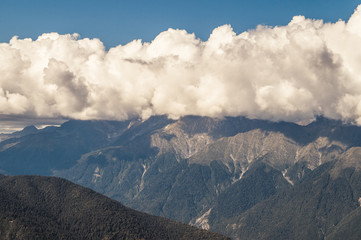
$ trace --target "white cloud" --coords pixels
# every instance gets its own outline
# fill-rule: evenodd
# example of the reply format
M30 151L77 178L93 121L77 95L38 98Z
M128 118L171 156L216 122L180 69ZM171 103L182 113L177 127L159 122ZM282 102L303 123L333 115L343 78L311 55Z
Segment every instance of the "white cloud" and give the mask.
M228 24L214 29L207 41L202 41L184 30L170 29L161 33L151 43L144 43L140 40L135 40L124 46L120 45L106 51L101 41L97 39L81 39L78 34L67 34L49 33L41 35L37 40L12 38L10 42L0 44L0 114L10 114L46 117L67 117L81 119L124 119L136 116L145 118L157 114L166 114L174 118L189 114L215 117L240 115L255 118L294 121L306 120L322 114L327 117L354 121L361 125L361 4L347 22L325 23L321 20L306 19L302 16L295 16L288 25L275 27L259 26L255 29L237 35Z

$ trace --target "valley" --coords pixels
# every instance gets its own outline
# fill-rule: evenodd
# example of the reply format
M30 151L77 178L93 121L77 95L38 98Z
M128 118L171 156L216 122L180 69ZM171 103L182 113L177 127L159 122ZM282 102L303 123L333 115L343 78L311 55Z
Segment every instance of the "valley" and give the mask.
M113 121L69 121L58 127L50 127L23 135L6 139L0 143L0 165L1 173L10 175L31 174L62 177L119 201L128 207L151 214L168 218L220 233L235 239L272 239L289 238L336 239L340 231L351 232L346 226L352 226L353 221L357 221L361 185L358 180L361 172L361 128L356 126L320 117L313 122L304 126L286 122L275 122L237 117L218 119L206 117L186 116L176 120L169 119L165 116L156 116L144 121L136 119L121 122ZM304 221L306 225L299 224Z

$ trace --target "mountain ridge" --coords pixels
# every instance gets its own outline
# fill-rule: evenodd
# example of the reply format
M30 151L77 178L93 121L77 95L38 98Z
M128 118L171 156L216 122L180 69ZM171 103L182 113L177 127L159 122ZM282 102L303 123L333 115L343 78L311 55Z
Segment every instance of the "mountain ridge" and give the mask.
M358 172L359 147L361 146L361 128L335 120L318 117L316 121L304 126L285 122L276 122L238 117L226 117L222 119L194 116L186 116L176 120L169 119L165 116L156 116L144 121L136 119L121 122L93 121L70 121L57 128L51 128L46 131L16 139L0 142L0 167L4 172L18 174L6 164L22 162L21 156L34 152L40 154L40 149L32 149L28 143L40 138L45 143L49 163L59 161L67 155L52 156L52 149L77 149L77 146L84 146L81 150L74 151L66 163L50 168L51 164L45 165L38 172L63 177L81 185L88 187L119 201L132 208L152 214L169 218L226 234L235 238L239 236L237 231L228 230L224 222L232 226L243 216L247 216L248 212L273 198L293 189L299 189L299 185L329 164L334 164L335 168L326 173L331 176L330 183L347 169L354 166ZM53 137L57 140L46 141L48 137ZM10 141L19 141L13 147ZM355 199L348 200L355 203ZM346 211L342 214L350 214Z
M162 218L149 215L132 210L115 201L101 195L89 189L81 187L63 179L52 177L28 176L16 176L12 177L0 176L0 210L0 233L1 239L227 239L226 237Z

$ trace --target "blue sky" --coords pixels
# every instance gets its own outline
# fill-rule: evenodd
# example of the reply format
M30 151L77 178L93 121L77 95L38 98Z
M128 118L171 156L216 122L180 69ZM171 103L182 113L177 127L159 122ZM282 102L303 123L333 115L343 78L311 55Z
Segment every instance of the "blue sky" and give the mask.
M335 22L339 19L347 20L361 1L317 0L229 0L224 1L204 0L193 1L187 0L178 1L148 0L137 1L95 0L58 1L50 0L1 0L0 5L0 42L8 42L12 36L17 35L21 38L30 37L34 39L43 33L51 32L66 33L79 33L81 37L98 38L105 44L107 48L126 43L136 39L142 39L149 42L161 32L171 28L185 29L205 41L214 28L226 24L231 24L235 32L239 33L254 28L259 24L263 24L271 26L287 24L295 15L304 15L309 18L323 19L327 21Z

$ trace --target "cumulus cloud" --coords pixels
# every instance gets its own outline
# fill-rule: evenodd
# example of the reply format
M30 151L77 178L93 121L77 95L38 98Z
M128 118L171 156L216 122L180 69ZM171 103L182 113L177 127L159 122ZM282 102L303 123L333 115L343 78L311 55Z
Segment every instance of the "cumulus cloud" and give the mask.
M275 27L261 26L237 35L229 24L214 29L208 40L202 41L194 35L182 30L170 29L161 33L150 43L138 40L106 50L100 39L82 39L76 34L61 35L56 33L43 34L35 40L12 37L10 43L0 43L0 114L53 118L63 117L81 119L127 119L131 117L147 118L152 115L166 114L173 118L189 114L215 117L236 116L274 120L298 121L311 119L318 114L331 118L346 120L361 124L361 4L348 21L340 21L333 23L326 23L321 20L308 19L302 16L295 16L288 25Z

